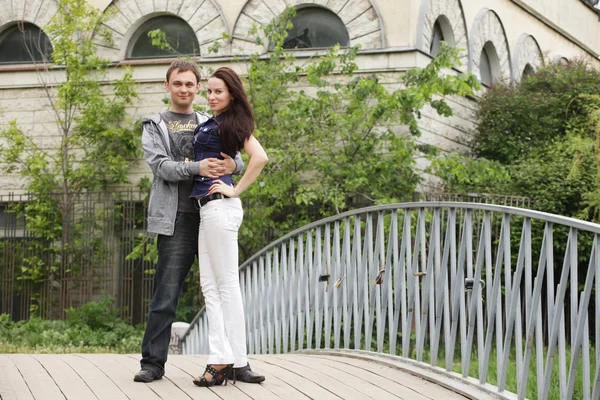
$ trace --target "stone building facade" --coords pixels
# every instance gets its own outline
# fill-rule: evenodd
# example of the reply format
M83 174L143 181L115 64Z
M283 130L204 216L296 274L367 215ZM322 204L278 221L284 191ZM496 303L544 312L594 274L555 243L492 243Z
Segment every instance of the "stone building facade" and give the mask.
M165 95L162 84L166 67L173 59L149 49L146 32L159 28L178 36L181 50L197 57L200 63L214 68L229 64L243 73L242 65L233 61L233 57L256 52L267 52L269 47L258 46L249 38L248 31L254 23L264 25L281 13L286 6L295 6L298 12L298 25L290 43L299 58L309 57L334 38L346 45L362 45L357 64L362 72L381 74L391 89L398 85L398 75L407 69L426 65L439 47L440 39L462 49L460 70L472 72L488 85L498 81L516 82L546 62L565 62L576 57L587 57L597 66L600 52L600 34L597 9L579 0L239 0L87 0L102 11L112 7L116 10L106 24L113 33L114 45L100 47L100 51L117 66L130 65L139 84L140 100L130 112L134 116L140 116L165 107L161 100ZM39 70L14 49L16 25L20 22L43 39L43 28L51 19L57 8L55 0L0 0L0 129L15 118L21 128L39 138L41 143L51 147L57 131L39 82ZM473 117L476 101L471 99L449 99L456 115L443 119L427 108L421 123L422 135L419 140L446 150L467 151L468 136L474 124ZM0 178L0 195L25 192L25 183L14 176L2 174ZM150 172L141 160L132 169L131 176L133 184ZM209 53L208 48L226 32L231 38L216 53ZM115 67L111 72L116 77L122 71ZM48 52L51 46L43 43Z

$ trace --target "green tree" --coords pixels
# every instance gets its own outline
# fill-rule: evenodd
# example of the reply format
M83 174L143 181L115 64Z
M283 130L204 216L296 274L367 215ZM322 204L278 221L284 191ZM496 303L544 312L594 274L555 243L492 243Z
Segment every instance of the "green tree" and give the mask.
M320 56L301 61L283 47L295 10L288 7L280 17L263 27L254 26L250 33L258 44L269 48L268 54L253 54L237 61L245 67L244 81L255 116L255 135L267 151L270 161L256 183L243 194L245 213L240 233L241 262L273 240L294 229L319 219L357 207L405 200L410 198L420 178L415 166L415 158L428 147L416 147L413 138L419 134L418 123L421 109L428 104L446 117L453 114L444 97L452 95L469 96L480 85L471 74L457 74L448 69L460 63L457 50L444 45L438 56L426 68L416 68L397 76L402 88L391 92L376 74L360 74L355 61L360 48L340 49L337 45ZM156 245L147 238L139 238L139 244L130 257L135 258L154 253L151 248ZM159 47L169 46L160 31L149 34ZM408 126L410 134L399 133L401 126ZM211 47L217 50L219 42Z
M256 120L256 136L266 148L270 161L257 183L244 194L246 221L242 226L240 240L244 259L284 233L318 219L361 206L399 201L410 198L420 178L415 166L415 158L422 149L415 146L413 135L419 135L418 123L421 108L430 104L440 115L451 115L452 111L444 99L450 95L470 95L479 84L471 74L458 74L448 69L459 63L458 50L445 46L426 68L415 68L397 76L402 88L390 91L376 74L361 74L355 61L360 48L341 49L336 46L321 55L302 63L283 47L295 11L288 8L283 14L260 32L255 28L253 32L258 44L268 45L271 50L267 55L252 54L247 61L246 89L249 93ZM400 126L408 126L410 134L399 134Z
M110 31L101 23L111 14L101 12L83 0L57 0L57 13L45 29L53 46L52 58L54 63L39 74L57 130L56 144L51 150L40 144L36 136L22 131L15 120L0 132L4 143L0 149L0 160L8 173L17 174L26 179L28 189L33 195L33 201L20 211L25 214L28 231L36 237L31 243L35 256L24 259L20 278L38 284L47 279L55 282L61 274L69 274L73 257L77 253L76 244L75 204L80 195L88 191L105 190L108 185L127 182L127 174L131 161L140 155L138 130L133 129L132 122L126 118L125 109L137 97L136 86L130 70L126 69L121 79L105 84L110 63L98 55L96 41L110 41ZM53 84L58 75L59 84Z

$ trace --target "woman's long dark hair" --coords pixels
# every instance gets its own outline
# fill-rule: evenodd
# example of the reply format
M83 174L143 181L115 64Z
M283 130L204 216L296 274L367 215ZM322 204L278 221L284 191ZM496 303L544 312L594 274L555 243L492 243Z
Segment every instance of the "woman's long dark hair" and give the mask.
M210 76L224 81L231 96L231 101L227 110L222 113L219 128L219 132L222 146L226 153L234 153L242 149L246 140L250 137L254 130L254 117L245 91L241 80L237 73L228 67L221 67Z

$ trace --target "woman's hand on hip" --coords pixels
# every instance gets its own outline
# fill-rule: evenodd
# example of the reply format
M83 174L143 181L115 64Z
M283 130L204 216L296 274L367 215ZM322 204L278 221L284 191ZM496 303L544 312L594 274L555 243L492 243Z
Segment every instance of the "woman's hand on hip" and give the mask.
M235 188L224 183L221 180L218 179L214 180L210 188L209 189L208 194L220 193L228 197L237 197L237 192L236 194Z

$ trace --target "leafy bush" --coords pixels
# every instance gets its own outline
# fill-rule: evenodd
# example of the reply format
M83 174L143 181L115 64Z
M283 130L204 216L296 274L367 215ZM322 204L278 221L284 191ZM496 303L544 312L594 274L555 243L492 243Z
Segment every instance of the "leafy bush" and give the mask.
M587 219L598 220L600 204L597 196L600 192L600 153L598 149L600 134L600 72L591 68L584 61L576 61L568 65L553 65L542 68L516 85L498 85L489 90L481 99L478 115L479 120L473 143L474 158L453 154L432 162L432 172L442 179L446 190L464 192L471 191L529 197L535 202L535 208L546 212Z
M481 99L477 115L478 125L474 135L473 147L476 156L498 161L504 164L511 164L527 157L533 152L542 150L557 140L564 139L568 131L586 125L587 117L586 109L595 101L588 95L600 95L600 72L590 67L585 61L577 60L567 65L558 64L542 68L516 85L497 85L490 89Z
M67 310L68 320L44 320L36 317L23 321L13 322L8 314L0 314L0 352L109 352L124 353L139 352L144 331L143 326L133 327L118 318L118 311L111 308L114 301L110 298L105 298L96 302L90 302L79 308L74 308Z
M474 159L467 158L455 153L451 153L442 157L435 159L428 170L441 178L445 185L445 191L452 193L465 193L469 192L486 193L499 193L501 185L510 183L510 175L508 169L498 162L488 160L484 158Z

